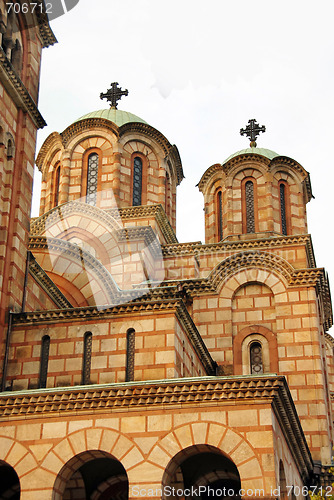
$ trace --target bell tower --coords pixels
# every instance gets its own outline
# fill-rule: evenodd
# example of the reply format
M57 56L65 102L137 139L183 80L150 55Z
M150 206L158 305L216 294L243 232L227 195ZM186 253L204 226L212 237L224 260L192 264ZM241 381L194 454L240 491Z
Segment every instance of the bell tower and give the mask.
M253 239L279 235L288 236L306 234L307 230L306 205L312 197L311 185L308 172L296 161L288 157L280 155L268 149L258 148L255 140L258 134L265 131L265 126L260 127L255 120L249 120L248 126L240 131L241 135L248 135L250 139L250 147L231 155L221 164L212 165L203 175L199 183L199 189L204 194L205 212L205 233L206 243L214 243L222 240Z

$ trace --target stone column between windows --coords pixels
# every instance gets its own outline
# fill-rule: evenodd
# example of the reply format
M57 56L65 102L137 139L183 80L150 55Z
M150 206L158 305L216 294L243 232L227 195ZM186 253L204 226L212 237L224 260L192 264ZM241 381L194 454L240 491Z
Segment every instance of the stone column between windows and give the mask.
M69 195L70 173L70 150L67 149L63 151L62 155L60 177L60 188L58 204L60 205L69 201Z
M112 187L117 204L119 204L120 200L120 186L121 164L121 153L118 151L114 151L113 155L112 156Z

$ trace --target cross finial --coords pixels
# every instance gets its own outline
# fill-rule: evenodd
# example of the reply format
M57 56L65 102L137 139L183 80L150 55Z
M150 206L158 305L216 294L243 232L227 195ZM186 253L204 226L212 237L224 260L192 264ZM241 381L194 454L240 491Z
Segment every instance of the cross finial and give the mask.
M122 90L121 87L118 87L118 82L115 82L111 84L111 88L106 91L108 92L100 94L100 99L102 99L106 98L109 103L110 101L110 107L113 108L117 109L117 102L121 99L123 95L127 96L128 94L128 90Z
M260 132L265 132L266 130L265 126L264 125L260 126L256 121L255 119L249 119L248 124L245 129L240 129L240 134L242 135L246 135L250 140L250 146L252 147L256 147L256 139Z

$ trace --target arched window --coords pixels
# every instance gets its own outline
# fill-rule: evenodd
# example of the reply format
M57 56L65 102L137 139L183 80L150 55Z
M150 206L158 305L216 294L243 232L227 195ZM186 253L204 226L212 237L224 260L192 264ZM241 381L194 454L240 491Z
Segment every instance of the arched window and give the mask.
M166 172L165 181L165 212L167 216L170 215L170 178L168 172Z
M133 201L133 206L138 206L142 204L142 184L143 168L143 164L142 160L139 156L135 156L133 162L133 197L132 195Z
M255 224L254 201L254 185L253 181L249 180L245 183L245 188L246 222L246 232L249 233L255 233Z
M131 328L127 330L126 345L126 381L130 381L134 380L134 372L135 350L135 329Z
M21 70L22 58L22 51L20 43L18 39L16 39L15 44L11 52L11 62L15 70L16 70L19 74Z
M50 339L49 335L45 335L42 339L41 350L40 365L39 384L39 388L45 388L47 384L48 363L49 359Z
M59 198L60 178L60 168L61 170L60 164L58 164L54 172L54 186L53 184L54 201L53 205L54 207L58 206Z
M217 229L218 241L221 241L223 238L223 216L222 197L222 192L220 189L217 194L217 199L216 201L217 205L216 209L217 217Z
M82 373L82 385L86 385L90 383L91 362L92 352L92 333L90 332L86 332L84 336L83 358Z
M252 342L250 346L250 368L251 374L262 374L263 372L263 367L262 350L262 346L260 342Z
M282 235L287 235L287 228L286 207L286 187L284 183L283 182L279 184L280 194L280 206L281 224Z
M13 158L14 154L14 145L12 140L10 138L7 142L7 159L9 159Z
M88 156L87 175L87 195L86 202L92 205L96 205L97 196L98 178L99 156L95 151Z

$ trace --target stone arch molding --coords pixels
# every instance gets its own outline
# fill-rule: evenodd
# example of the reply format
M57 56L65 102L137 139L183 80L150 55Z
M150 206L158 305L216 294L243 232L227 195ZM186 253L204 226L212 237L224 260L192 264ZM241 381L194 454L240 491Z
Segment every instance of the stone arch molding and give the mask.
M240 286L248 282L259 282L265 284L272 289L272 283L279 281L283 284L285 281L285 287L288 286L294 271L293 267L284 259L274 254L258 251L245 251L233 255L225 259L216 266L209 275L208 279L219 293L223 286L234 276L240 274L244 271L248 271L246 279L241 279ZM268 275L276 275L278 279L268 280ZM253 270L253 276L249 275L249 270Z
M59 490L59 484L63 481L66 483L68 476L74 470L71 468L66 472L66 464L79 455L85 453L91 453L93 458L95 450L106 453L116 459L120 461L127 472L144 461L143 455L136 443L118 431L109 428L99 427L94 428L90 427L72 433L64 438L50 450L40 466L40 470L44 470L47 483L43 486L54 490L54 486L57 481L57 489ZM53 500L59 498L54 491Z
M158 441L149 454L147 460L156 466L156 471L160 470L160 476L161 482L167 466L176 455L183 450L190 447L198 446L200 451L201 445L208 445L216 448L220 451L235 464L238 470L242 484L252 478L256 477L263 482L262 488L266 488L262 479L264 474L254 448L241 434L221 423L206 421L183 424L172 431L168 433ZM140 478L136 476L134 480Z
M31 478L38 465L35 457L29 449L20 443L10 437L0 436L0 462L5 463L13 467L19 478L21 492L31 488Z

